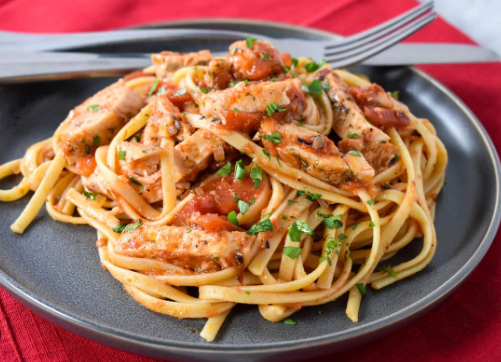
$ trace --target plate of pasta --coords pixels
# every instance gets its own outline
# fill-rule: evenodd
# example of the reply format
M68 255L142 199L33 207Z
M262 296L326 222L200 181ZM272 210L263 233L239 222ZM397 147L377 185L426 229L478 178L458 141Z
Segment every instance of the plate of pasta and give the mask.
M126 45L142 52L151 52L151 66L116 79L88 79L5 86L0 89L1 154L2 204L0 283L17 298L45 317L82 335L119 348L157 356L178 356L218 360L259 360L272 355L305 357L368 340L419 315L451 292L476 266L492 241L499 222L499 161L491 142L479 122L457 98L435 80L414 68L379 68L334 69L320 60L305 56L294 58L260 39L249 37L231 42L171 42L166 50L156 42ZM224 20L166 24L162 26L231 28L266 35L319 39L334 36L319 31L268 23ZM104 51L121 51L120 46L109 46Z

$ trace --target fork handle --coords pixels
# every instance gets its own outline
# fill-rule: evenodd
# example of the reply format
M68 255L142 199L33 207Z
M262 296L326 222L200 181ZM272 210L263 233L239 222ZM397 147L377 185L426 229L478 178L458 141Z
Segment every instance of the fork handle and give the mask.
M176 40L212 40L233 41L246 38L248 36L258 37L261 39L268 38L260 34L254 34L225 30L172 29L139 29L137 30L127 30L62 34L31 34L7 32L0 32L0 51L5 52L9 51L24 52L49 51L67 50L92 46L98 46L150 40L167 40L171 41Z
M108 58L102 58L75 60L71 61L41 62L0 63L0 84L5 84L53 80L71 79L80 78L116 76L124 74L134 70L141 69L150 65L151 61L147 58L130 58L110 57Z

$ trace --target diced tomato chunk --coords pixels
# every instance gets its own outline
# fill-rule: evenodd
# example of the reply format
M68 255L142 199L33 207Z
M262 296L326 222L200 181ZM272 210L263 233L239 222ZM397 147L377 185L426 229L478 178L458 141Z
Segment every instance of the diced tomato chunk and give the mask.
M87 177L91 175L96 167L97 166L94 155L86 155L88 156L78 158L76 164L76 169L79 174L85 177Z

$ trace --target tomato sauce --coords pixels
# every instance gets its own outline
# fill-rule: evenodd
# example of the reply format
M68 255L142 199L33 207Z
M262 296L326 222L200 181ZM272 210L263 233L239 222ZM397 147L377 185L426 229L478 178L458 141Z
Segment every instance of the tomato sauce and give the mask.
M227 110L225 116L225 121L224 128L232 130L236 130L247 133L250 133L258 130L259 127L264 114L263 112L258 112L252 113L246 112L242 112L231 110Z
M183 94L182 88L178 87L169 81L168 80L164 80L161 85L159 89L161 88L165 89L165 93L170 101L176 106L180 108L187 102L192 101L191 95L185 89Z
M93 172L97 165L94 155L86 155L88 156L81 157L77 159L76 166L76 170L78 174L83 176L86 177L90 176Z
M198 190L199 194L182 209L173 219L172 225L198 227L205 230L216 231L237 231L241 229L233 224L227 219L227 215L233 211L238 212L238 199L250 203L252 198L256 199L262 191L263 187L263 183L261 183L258 189L254 189L254 181L247 175L241 180L235 179L232 175L225 177L218 177L210 181Z

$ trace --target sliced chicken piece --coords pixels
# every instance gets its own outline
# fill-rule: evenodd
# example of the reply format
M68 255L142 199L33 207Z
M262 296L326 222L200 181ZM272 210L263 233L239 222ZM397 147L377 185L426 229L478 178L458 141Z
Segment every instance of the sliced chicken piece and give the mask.
M260 130L254 138L262 140L264 146L270 154L276 155L290 166L297 168L321 180L336 186L340 186L348 182L357 181L364 183L370 181L374 176L374 171L361 154L351 155L352 154L341 155L332 140L315 132L292 123L282 124L270 118L263 121Z
M91 191L97 192L102 195L108 197L106 198L112 199L112 193L108 188L107 184L104 179L100 174L97 166L90 175L86 177L82 177L82 184L86 190Z
M190 137L192 133L192 128L186 120L184 116L177 107L173 105L166 94L159 94L154 102L155 102L149 112L149 118L144 130L142 138L142 142L147 145L156 145L162 147L164 140L171 138L182 141Z
M148 176L158 171L160 166L160 156L163 151L162 148L134 142L129 142L123 141L118 144L119 156L121 156L119 161L121 170L127 170L131 173L142 176Z
M233 64L224 58L213 58L209 63L209 71L206 75L206 82L209 88L223 89L227 87L232 80L234 80L232 73Z
M284 72L283 68L284 64L281 53L274 48L272 44L266 41L258 41L242 40L231 44L229 49L228 60L232 65L232 71L235 79L260 80L264 80ZM287 53L283 58L290 64L290 57Z
M118 148L121 156L126 160L119 160L120 170L124 180L129 183L150 203L161 201L163 196L161 183L160 154L164 150L156 146L133 142L121 142ZM223 146L224 142L210 132L203 130L198 130L193 135L174 147L174 170L176 183L182 183L193 180L201 170L206 168L216 148ZM106 189L106 185L96 169L84 182L84 186L90 190L108 195Z
M185 181L190 181L200 171L206 168L207 164L215 149L224 145L224 142L219 138L213 134L205 130L199 129L190 137L175 146L174 150L175 168L175 178L176 182Z
M88 166L93 153L97 146L109 144L113 138L131 117L137 114L144 105L143 99L134 91L127 86L124 81L120 81L102 90L72 110L56 131L54 139L54 147L56 151L62 150L67 160L67 168L71 171L84 176L89 176L94 169Z
M402 111L407 109L402 103L403 108L396 107L389 92L385 92L383 88L376 84L372 84L368 86L359 88L357 87L353 87L349 88L348 93L354 98L356 103L360 106L364 114L370 121L373 124L380 127L391 128L389 127L403 128L408 126L410 121L406 114Z
M176 71L181 68L189 66L203 65L207 65L212 58L209 50L201 50L203 51L188 53L180 53L168 51L164 51L160 53L151 56L157 78L162 79L171 75Z
M119 159L120 173L125 176L133 187L150 203L156 202L162 199L161 177L160 166L160 154L164 151L162 148L135 142L122 142L118 145L119 155Z
M243 232L227 231L206 231L174 226L142 226L132 231L123 233L120 237L115 248L115 252L121 255L165 261L198 273L218 271L235 265L242 272L245 262L249 256L252 237Z
M198 93L198 102L201 114L207 117L216 117L221 119L225 128L247 132L253 131L257 130L262 119L266 116L289 121L301 119L306 105L305 96L301 88L301 84L300 80L296 78L277 82L272 82L252 83L248 85L242 82L231 88L220 91L214 91L207 94Z
M362 111L354 100L352 96L348 94L348 86L328 67L326 67L318 72L317 78L322 81L325 88L328 87L327 94L330 100L334 115L333 129L343 140L338 143L339 149L346 153L352 150L363 152L364 157L376 171L378 173L387 168L390 164L390 160L398 153L396 147L390 143L390 137L380 129L370 123L365 117ZM390 159L387 155L391 155Z

